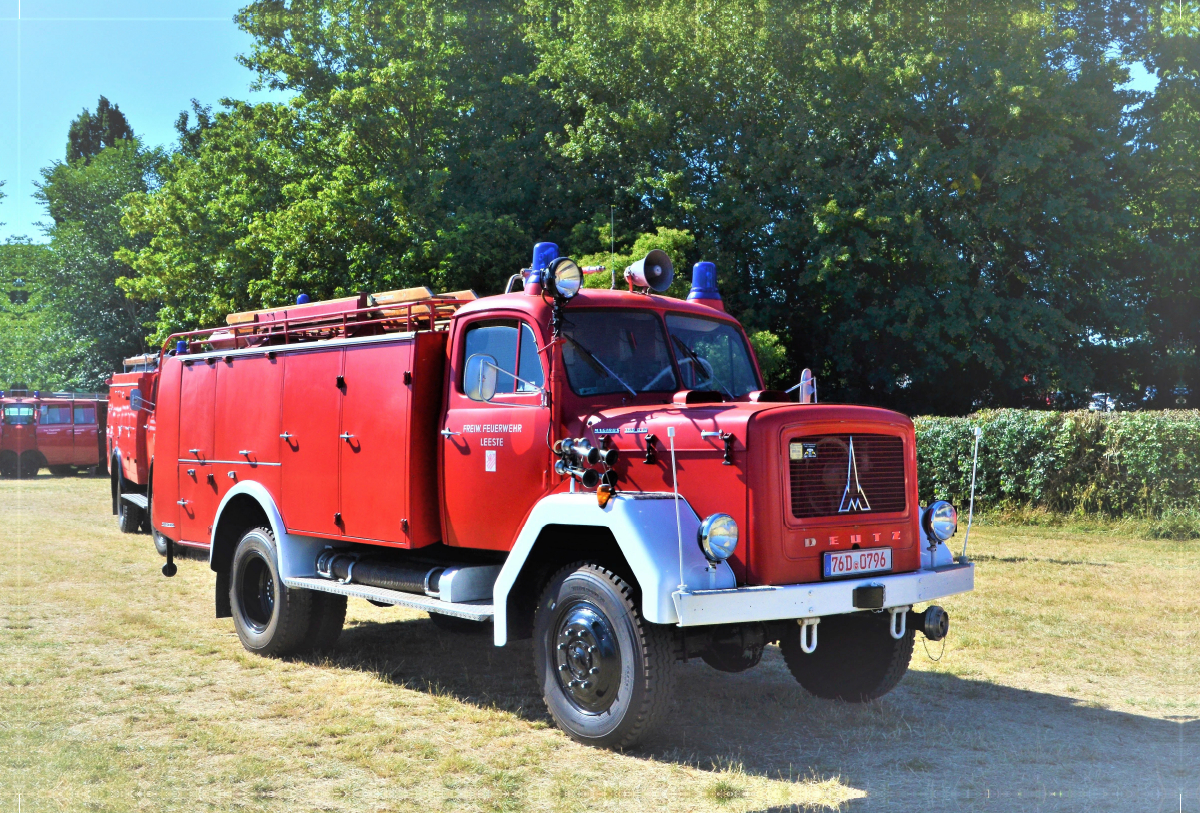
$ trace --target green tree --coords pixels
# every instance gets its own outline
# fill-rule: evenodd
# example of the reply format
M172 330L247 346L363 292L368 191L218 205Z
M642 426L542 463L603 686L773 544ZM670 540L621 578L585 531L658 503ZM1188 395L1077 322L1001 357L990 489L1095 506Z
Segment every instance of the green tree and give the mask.
M610 179L624 201L636 201L643 218L695 234L698 254L717 263L727 305L751 327L771 328L784 340L795 367L812 366L823 378L823 396L958 413L985 403L1020 404L1053 390L1082 394L1093 383L1099 350L1137 335L1139 278L1130 268L1138 228L1128 208L1134 174L1126 110L1139 97L1120 88L1127 73L1097 40L1080 36L1053 10L1040 5L877 3L853 12L817 3L703 2L623 2L582 0L566 5L535 2L531 35L540 55L536 73L569 120L549 138L579 175Z
M156 169L162 159L160 151L143 149L136 139L120 139L89 157L44 168L36 195L53 220L48 226L50 262L41 279L41 304L54 315L45 317L55 326L57 351L45 382L51 386L97 390L114 370L119 370L122 358L146 350L145 337L156 312L153 300L129 300L117 285L117 280L130 275L130 269L115 257L117 251L135 249L141 244L121 227L122 204L127 195L146 191L156 185Z
M495 293L522 264L536 239L560 240L584 216L577 203L590 186L555 169L563 163L543 146L546 129L560 120L556 106L528 79L535 56L523 37L517 2L388 2L365 5L347 0L251 3L237 19L257 40L245 61L266 85L293 94L289 103L250 105L232 102L194 127L182 121L182 149L169 160L161 190L133 199L125 222L146 246L121 255L138 273L126 286L135 295L162 299L158 334L220 320L229 310L283 304L302 292L318 297L417 285Z
M57 384L57 371L71 351L73 339L66 335L64 321L59 315L45 307L45 283L52 258L49 247L31 243L27 238L11 239L0 245L0 391L18 383L34 387L50 388Z
M68 163L81 160L88 161L107 147L111 147L121 140L133 140L134 134L127 121L117 105L111 104L104 96L100 95L95 114L91 113L87 108L73 121L69 129L66 159Z

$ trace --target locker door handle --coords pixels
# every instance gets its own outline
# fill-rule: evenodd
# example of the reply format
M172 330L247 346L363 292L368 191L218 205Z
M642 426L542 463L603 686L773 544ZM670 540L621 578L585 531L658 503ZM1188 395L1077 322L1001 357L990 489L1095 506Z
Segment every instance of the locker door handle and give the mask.
M279 435L280 439L289 440L295 436L289 433L285 432Z
M340 439L348 440L354 437L354 434L342 432L339 436Z
M192 454L197 455L202 451L198 448L195 448L187 450Z
M177 501L177 504L181 506L185 506L187 505L189 501L184 499L182 499Z
M253 454L253 450L239 450L238 454L244 456L249 456Z
M441 435L448 438L452 436L461 435L461 432L457 432L447 429L442 429L440 432Z

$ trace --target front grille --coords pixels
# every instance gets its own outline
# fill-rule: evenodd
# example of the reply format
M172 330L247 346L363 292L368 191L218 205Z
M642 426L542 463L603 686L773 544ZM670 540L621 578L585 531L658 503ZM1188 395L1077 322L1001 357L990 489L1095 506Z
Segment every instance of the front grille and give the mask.
M876 514L904 511L906 505L904 439L895 436L874 434L836 434L807 436L791 439L788 451L789 458L791 505L793 516L800 519L867 513ZM854 453L853 464L850 457L851 447Z

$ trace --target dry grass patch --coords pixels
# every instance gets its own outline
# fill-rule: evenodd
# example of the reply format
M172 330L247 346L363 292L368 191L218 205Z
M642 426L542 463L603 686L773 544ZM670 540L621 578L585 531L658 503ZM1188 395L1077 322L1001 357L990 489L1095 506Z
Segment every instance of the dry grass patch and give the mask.
M971 534L979 567L978 592L945 602L953 617L951 637L936 664L918 646L913 672L884 701L860 706L813 700L800 691L773 648L754 672L724 676L695 661L683 666L672 722L639 751L621 754L580 747L550 726L531 674L528 643L495 649L487 636L442 634L422 614L352 601L347 631L333 656L319 660L267 661L244 652L228 620L213 620L213 577L204 562L183 561L176 579L163 579L148 537L120 535L109 513L105 480L41 478L0 484L0 523L9 560L0 580L5 603L0 668L0 797L10 809L57 810L696 810L1030 808L1123 810L1195 802L1188 766L1198 765L1196 691L1197 547L1189 544L1134 541L1047 529L983 528Z

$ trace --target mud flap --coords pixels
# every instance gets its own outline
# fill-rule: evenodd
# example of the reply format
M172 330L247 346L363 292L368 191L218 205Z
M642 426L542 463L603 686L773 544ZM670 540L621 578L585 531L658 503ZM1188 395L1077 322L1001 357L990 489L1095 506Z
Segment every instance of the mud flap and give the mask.
M230 575L228 570L223 570L216 573L215 592L215 602L216 618L223 618L232 617L232 609L230 601Z

